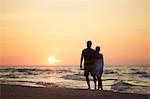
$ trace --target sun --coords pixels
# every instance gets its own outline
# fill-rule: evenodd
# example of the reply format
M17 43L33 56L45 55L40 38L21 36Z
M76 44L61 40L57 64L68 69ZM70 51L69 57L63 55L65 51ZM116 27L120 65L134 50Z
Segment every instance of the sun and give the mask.
M48 62L52 63L52 64L57 62L57 59L55 57L51 56L49 57L48 58Z

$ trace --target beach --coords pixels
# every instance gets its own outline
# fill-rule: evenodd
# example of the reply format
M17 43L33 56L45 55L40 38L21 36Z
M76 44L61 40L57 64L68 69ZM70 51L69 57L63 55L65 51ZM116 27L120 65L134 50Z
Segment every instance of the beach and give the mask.
M91 90L83 89L77 89L69 88L53 87L55 86L45 88L39 87L31 87L27 86L15 85L1 84L0 87L1 94L0 97L2 99L149 99L150 97L149 95L136 94L128 93L124 93L108 91Z

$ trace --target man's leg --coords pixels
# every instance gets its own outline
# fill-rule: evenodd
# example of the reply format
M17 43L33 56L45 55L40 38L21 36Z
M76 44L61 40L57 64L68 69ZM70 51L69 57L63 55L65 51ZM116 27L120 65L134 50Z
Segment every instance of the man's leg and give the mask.
M92 67L90 73L91 71L91 75L93 78L95 90L96 90L96 83L97 79L95 75L94 66Z
M90 89L90 85L89 74L90 70L89 72L89 68L85 68L85 70L84 74L86 78L87 86L88 84L88 89Z
M88 75L86 75L86 79L88 87L89 90L90 88L90 83Z

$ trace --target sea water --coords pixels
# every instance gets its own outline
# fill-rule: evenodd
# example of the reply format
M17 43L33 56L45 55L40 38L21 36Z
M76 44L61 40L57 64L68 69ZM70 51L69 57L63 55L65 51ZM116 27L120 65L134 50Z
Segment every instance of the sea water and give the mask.
M82 70L80 70L79 66L0 66L0 84L4 84L21 85L25 86L44 87L50 87L52 86L69 88L86 89L87 89L87 86L84 75L84 71ZM103 86L104 90L109 90L119 92L130 93L149 94L150 94L150 66L145 66L139 65L141 66L105 66L104 71L102 78ZM90 80L91 88L94 89L94 84L91 76L90 75Z

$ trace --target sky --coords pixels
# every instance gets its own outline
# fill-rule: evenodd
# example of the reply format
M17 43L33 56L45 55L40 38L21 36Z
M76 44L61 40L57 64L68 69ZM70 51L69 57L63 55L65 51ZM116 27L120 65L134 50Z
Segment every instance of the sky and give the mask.
M129 65L150 64L150 12L150 0L1 0L0 3L0 65L79 65L81 53L84 48L86 48L86 43L89 39L93 42L92 47L94 50L96 46L101 46L101 52L104 56L104 61L106 65ZM56 57L57 61L55 64L50 64L47 58L51 56Z

